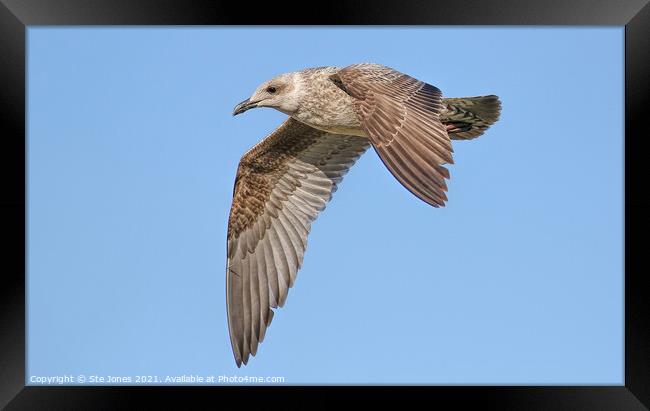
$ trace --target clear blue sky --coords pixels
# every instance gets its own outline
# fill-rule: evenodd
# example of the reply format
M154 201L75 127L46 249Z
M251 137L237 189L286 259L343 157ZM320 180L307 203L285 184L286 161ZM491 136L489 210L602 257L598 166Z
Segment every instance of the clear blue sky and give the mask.
M623 28L209 28L40 28L28 30L28 375L201 375L284 376L287 383L555 384L623 384ZM231 353L225 309L225 235L235 173L241 154L281 123L285 115L265 108L232 118L232 106L249 96L259 83L283 72L324 65L343 66L365 60L385 64L439 87L447 97L498 94L503 102L502 120L476 141L456 142L446 209L433 209L415 198L392 177L371 149L353 168L313 228L303 267L283 309L278 310L264 342L250 364L237 370Z

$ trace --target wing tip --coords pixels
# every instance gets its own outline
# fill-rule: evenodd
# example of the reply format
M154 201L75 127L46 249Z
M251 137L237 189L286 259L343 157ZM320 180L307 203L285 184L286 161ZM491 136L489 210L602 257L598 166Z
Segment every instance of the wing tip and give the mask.
M431 202L426 200L422 200L426 203L435 208L442 208L446 207L446 205L445 201L447 201L446 199L444 200L439 201L441 202Z

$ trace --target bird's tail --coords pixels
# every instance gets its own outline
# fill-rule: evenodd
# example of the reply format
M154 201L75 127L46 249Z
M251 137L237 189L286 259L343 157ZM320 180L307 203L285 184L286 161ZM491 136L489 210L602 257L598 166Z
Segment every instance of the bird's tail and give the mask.
M449 137L454 140L464 140L473 139L481 135L493 124L499 119L501 108L501 103L498 97L494 95L472 97L454 98L443 99L443 108L440 114L440 120L446 126Z

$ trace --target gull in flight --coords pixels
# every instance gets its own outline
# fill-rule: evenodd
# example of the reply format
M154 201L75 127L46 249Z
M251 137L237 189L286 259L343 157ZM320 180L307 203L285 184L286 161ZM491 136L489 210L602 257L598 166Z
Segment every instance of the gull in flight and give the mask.
M258 107L270 107L290 116L278 128L244 154L239 163L235 181L227 233L227 315L231 342L237 367L248 362L250 355L255 355L274 314L273 308L282 307L302 263L311 224L325 207L343 177L359 157L371 146L394 177L415 196L434 207L445 206L448 174L443 164L453 164L451 140L466 140L478 137L499 118L501 105L496 95L461 98L442 98L441 91L434 86L382 65L363 63L344 67L318 67L280 75L261 84L250 97L235 106L233 116Z

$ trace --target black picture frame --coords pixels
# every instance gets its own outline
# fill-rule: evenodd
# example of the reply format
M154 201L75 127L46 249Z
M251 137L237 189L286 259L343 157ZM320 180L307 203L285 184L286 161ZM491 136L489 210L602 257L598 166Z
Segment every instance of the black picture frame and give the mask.
M59 387L25 386L25 203L25 74L26 28L39 25L244 25L260 24L303 25L599 25L625 26L625 374L625 384L620 386L553 386L533 387L511 386L435 386L400 388L410 398L420 397L433 406L443 401L455 404L454 408L466 406L505 410L643 410L650 406L650 315L645 263L644 235L649 232L650 195L644 184L647 175L643 143L647 138L645 111L650 100L650 7L647 0L608 1L604 0L530 0L378 1L335 3L316 9L309 6L259 2L154 0L0 0L0 95L2 131L0 168L2 175L1 197L4 269L0 289L0 406L9 409L126 409L132 400L183 401L183 409L190 408L185 400L227 401L250 402L251 391L272 404L285 404L288 400L299 401L302 396L316 394L320 403L338 403L338 397L323 395L323 387ZM342 392L362 391L380 400L396 393L391 387L341 387Z

